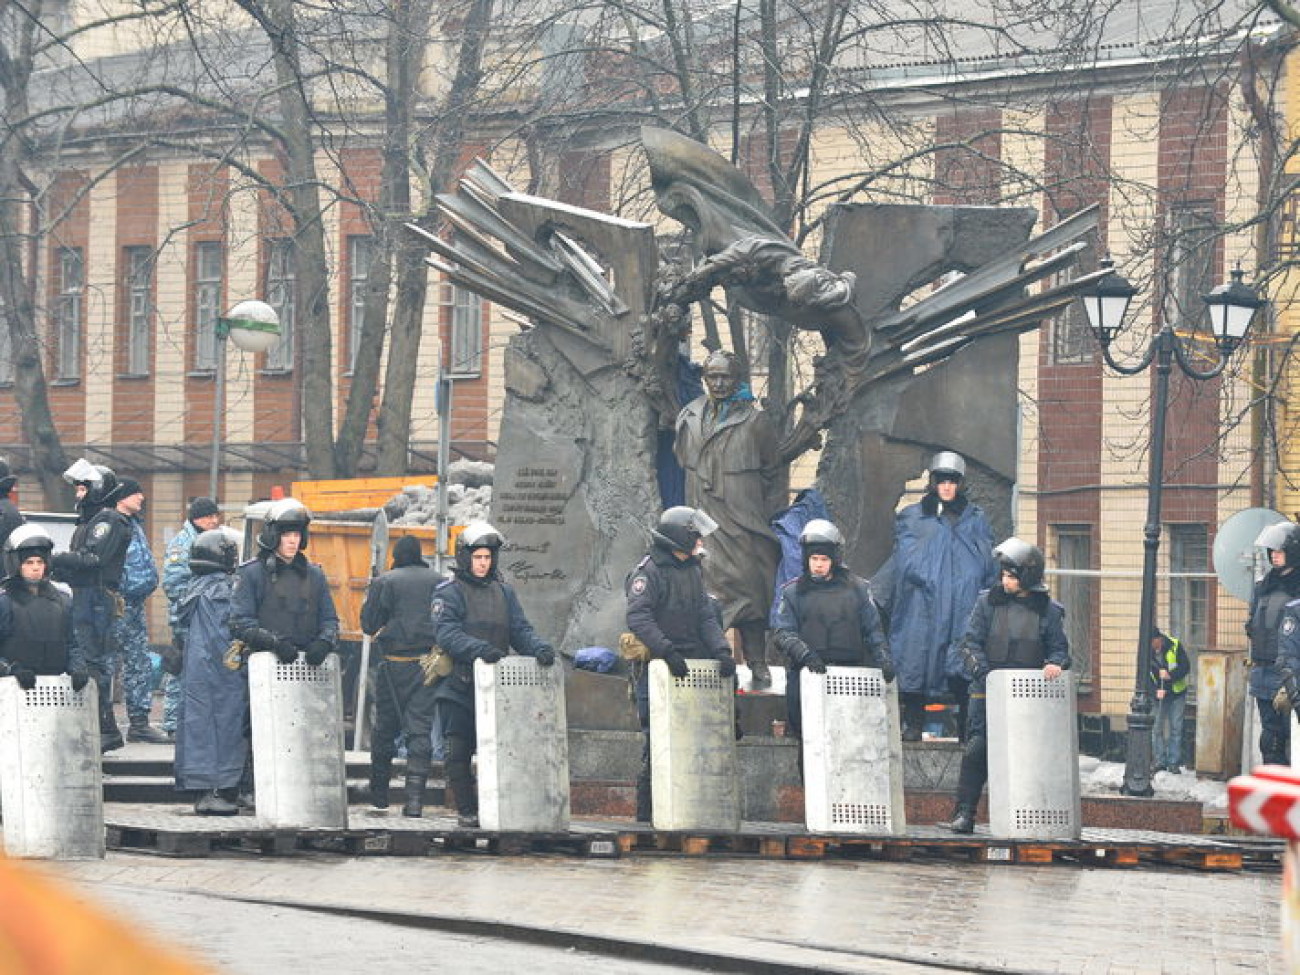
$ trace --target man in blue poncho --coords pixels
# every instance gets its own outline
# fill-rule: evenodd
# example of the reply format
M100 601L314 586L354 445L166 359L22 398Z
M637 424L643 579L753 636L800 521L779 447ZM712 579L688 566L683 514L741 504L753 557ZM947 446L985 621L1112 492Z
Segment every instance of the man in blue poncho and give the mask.
M889 639L894 657L903 712L903 741L920 741L926 703L955 698L961 707L960 727L964 728L966 683L955 660L950 660L950 647L961 639L979 592L997 582L998 570L992 556L992 529L982 509L965 497L964 484L966 467L964 459L953 451L938 452L929 464L929 486L921 501L903 508L896 517L892 572L877 576L877 582L889 575L893 581L877 587L876 596L887 603L890 620Z

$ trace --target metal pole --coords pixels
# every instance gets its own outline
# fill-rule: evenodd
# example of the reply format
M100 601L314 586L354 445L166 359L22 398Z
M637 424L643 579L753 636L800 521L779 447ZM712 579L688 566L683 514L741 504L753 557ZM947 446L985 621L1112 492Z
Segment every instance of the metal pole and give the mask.
M216 356L216 368L214 382L212 447L210 464L208 496L214 500L218 499L218 484L222 438L222 430L226 377L226 333L218 323L215 334Z
M1151 733L1154 722L1152 698L1149 687L1150 635L1154 627L1156 612L1156 570L1160 538L1166 417L1170 378L1176 338L1171 326L1164 324L1156 337L1156 381L1152 409L1152 431L1150 448L1147 513L1143 539L1144 551L1140 611L1133 696L1128 717L1126 763L1122 793L1135 796L1153 796L1154 792L1151 783Z
M439 374L436 404L439 416L439 436L437 462L438 473L436 501L436 549L435 568L440 573L444 572L449 538L448 488L447 473L450 461L451 414L452 406L452 381L445 371Z

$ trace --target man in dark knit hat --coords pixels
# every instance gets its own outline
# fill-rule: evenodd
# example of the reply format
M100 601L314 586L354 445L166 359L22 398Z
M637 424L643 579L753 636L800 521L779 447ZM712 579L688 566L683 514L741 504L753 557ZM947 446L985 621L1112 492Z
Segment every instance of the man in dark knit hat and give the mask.
M172 645L164 654L164 714L160 730L170 738L175 734L181 701L180 673L182 666L186 625L178 619L179 606L193 578L190 566L190 552L195 539L202 533L219 527L222 522L221 512L217 503L211 498L200 496L190 502L185 523L167 545L165 552L162 585L168 601L168 620L172 635Z
M371 582L359 616L363 632L377 636L376 644L381 655L374 696L376 713L371 749L370 803L376 808L387 808L396 740L400 733L406 746L408 787L404 814L415 816L422 814L423 789L431 764L431 732L434 715L435 674L427 673L420 660L435 644L436 630L431 611L433 592L442 577L423 560L419 539L411 534L399 538L393 549L392 568Z

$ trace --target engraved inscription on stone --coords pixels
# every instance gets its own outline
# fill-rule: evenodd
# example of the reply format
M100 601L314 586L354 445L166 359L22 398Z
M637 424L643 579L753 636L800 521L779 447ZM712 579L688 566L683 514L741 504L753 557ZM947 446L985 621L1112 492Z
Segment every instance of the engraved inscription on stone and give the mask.
M557 467L522 466L502 482L494 498L494 515L506 537L502 558L502 570L512 582L522 584L544 580L560 581L567 578L567 572L557 564L552 552L551 540L539 537L566 526L566 510L570 497ZM512 532L512 528L526 526L534 531Z

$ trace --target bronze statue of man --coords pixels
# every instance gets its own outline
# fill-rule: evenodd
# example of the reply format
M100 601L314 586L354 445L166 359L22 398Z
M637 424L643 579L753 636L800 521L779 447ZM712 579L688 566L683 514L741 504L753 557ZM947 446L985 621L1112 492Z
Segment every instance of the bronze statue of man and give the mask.
M731 352L718 351L706 358L702 374L707 393L686 405L677 418L675 453L686 473L686 504L705 510L720 526L710 539L704 567L705 586L722 603L724 627L737 630L746 663L751 670L751 689L770 687L771 678L766 659L766 638L780 548L768 522L772 515L786 504L784 468L776 462L780 431L771 416L758 407L744 379L739 361Z

